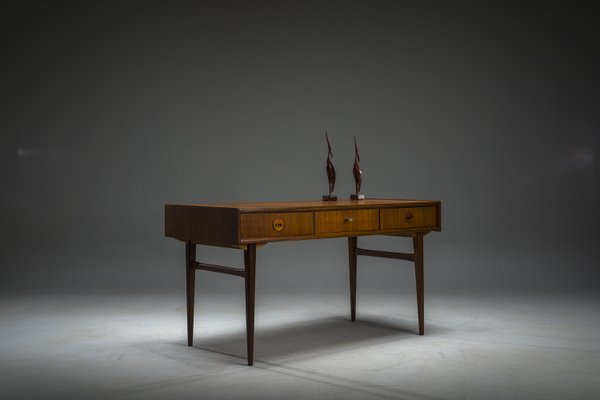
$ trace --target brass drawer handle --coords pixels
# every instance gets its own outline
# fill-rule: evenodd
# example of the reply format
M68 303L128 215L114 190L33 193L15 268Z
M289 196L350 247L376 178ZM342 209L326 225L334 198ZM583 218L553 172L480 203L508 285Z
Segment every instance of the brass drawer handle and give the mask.
M412 212L407 212L405 216L405 220L407 223L412 221L414 217L413 216Z
M284 222L282 219L276 218L273 222L273 229L277 231L281 231L282 230L284 226Z
M347 215L344 219L344 222L353 222L353 218L348 216Z

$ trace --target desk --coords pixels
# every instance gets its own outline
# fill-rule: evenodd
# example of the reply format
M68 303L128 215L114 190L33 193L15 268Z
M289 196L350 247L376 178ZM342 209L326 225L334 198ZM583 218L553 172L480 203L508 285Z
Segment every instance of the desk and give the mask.
M252 365L254 357L254 325L256 248L269 242L344 237L348 238L351 320L356 321L356 294L357 256L368 256L390 258L413 262L415 267L419 334L424 335L424 309L423 238L428 232L441 230L441 202L423 200L367 199L361 200L270 202L194 205L165 204L165 235L185 242L186 250L186 285L188 346L193 346L195 271L199 269L243 277L245 281L247 351L248 365ZM243 249L244 255L244 269L198 262L196 258L196 244ZM412 237L414 253L402 253L358 248L358 235L389 235Z

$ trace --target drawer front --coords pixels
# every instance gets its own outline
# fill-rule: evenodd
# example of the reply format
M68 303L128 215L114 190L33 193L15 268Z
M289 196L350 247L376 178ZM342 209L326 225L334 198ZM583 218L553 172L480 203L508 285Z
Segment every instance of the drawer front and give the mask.
M411 208L382 208L380 211L380 222L382 230L429 227L436 227L437 223L436 207L413 207Z
M325 211L315 212L315 233L336 233L343 232L366 231L373 231L379 229L379 209L360 209L362 210L330 211Z
M313 212L289 212L285 213L271 213L241 214L241 222L240 231L241 239L285 236L310 234L314 233L314 216Z

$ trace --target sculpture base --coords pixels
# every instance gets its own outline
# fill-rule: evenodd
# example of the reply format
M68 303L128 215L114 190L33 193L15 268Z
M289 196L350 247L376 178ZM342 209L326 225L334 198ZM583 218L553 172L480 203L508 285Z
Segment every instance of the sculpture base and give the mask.
M336 201L338 199L337 196L338 195L331 194L329 195L323 195L322 198L323 201Z
M353 200L364 200L366 195L358 193L360 194L351 194L350 199Z

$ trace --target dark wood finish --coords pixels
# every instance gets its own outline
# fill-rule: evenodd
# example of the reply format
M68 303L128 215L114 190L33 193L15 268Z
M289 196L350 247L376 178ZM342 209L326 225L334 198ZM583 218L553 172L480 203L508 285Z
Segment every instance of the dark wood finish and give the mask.
M356 140L356 137L354 137L355 153L355 157L353 167L353 175L355 182L355 195L357 199L360 193L360 190L362 182L362 171L360 165L360 157Z
M332 201L337 200L337 196L333 195L334 187L335 187L336 175L335 169L332 160L333 157L332 152L332 148L329 141L327 131L326 133L326 137L328 149L328 155L326 161L326 171L328 179L329 190L329 194L323 196L323 201Z
M324 234L348 232L375 231L379 230L379 209L357 209L355 210L329 211L319 211L315 212L315 233L320 234Z
M364 200L312 201L240 203L205 205L165 205L165 235L184 241L189 240L199 244L238 248L250 243L265 243L281 241L371 235L377 234L410 236L417 232L427 232L441 229L439 214L441 202L416 200L366 199ZM315 231L311 232L309 218L305 216L287 221L286 227L279 232L272 228L272 217L281 214L306 212L313 213L329 211L342 212L359 211L372 210L379 212L379 221L369 221L367 225L359 225L365 222L349 224L357 228L341 227L335 231L328 231L323 228L317 228L317 223L313 221ZM425 214L429 217L433 212L434 224L425 226L418 223L386 223L387 209L397 209L390 214L400 221L407 218L401 212L403 208L418 209L422 207L432 208ZM250 215L264 214L257 218L258 227L251 228L253 220ZM417 211L412 213L415 221L420 221L421 214ZM335 214L326 214L327 219L334 219ZM303 233L293 233L294 229ZM261 229L257 233L254 229Z
M247 361L249 366L253 365L254 357L254 326L255 304L255 277L256 255L256 245L250 244L244 252L245 276L245 289L246 311L246 322L247 344Z
M414 262L414 254L403 253L384 251L356 248L356 255L377 257L384 258L388 258L404 260Z
M415 271L419 326L419 334L424 335L424 281L423 236L432 231L441 229L441 205L440 201L414 200L366 199L357 201L341 200L334 202L312 201L216 204L210 205L165 205L165 235L184 241L186 245L186 289L188 345L193 346L195 282L195 271L198 269L245 277L247 347L248 365L252 365L254 358L254 326L256 247L271 242L285 240L317 239L335 237L348 237L351 320L356 321L357 255L397 259L415 262ZM244 249L244 270L196 261L196 244ZM411 236L413 240L414 254L409 254L357 248L358 236L375 235Z
M201 204L175 205L168 204L167 206L184 207L197 207L217 209L236 209L243 213L262 212L287 212L337 210L349 209L372 208L398 208L407 207L440 206L440 201L424 200L400 199L374 199L370 198L360 201L341 199L334 203L317 200L293 201L261 202L239 202L235 203Z
M380 219L381 229L385 230L392 229L415 228L431 228L436 227L437 221L437 211L436 207L406 207L402 208L382 209L380 213Z
M232 268L230 267L211 264L197 262L193 261L193 268L203 270L214 272L222 273L236 276L245 277L245 270L236 268Z
M424 335L424 266L423 243L423 234L416 234L413 238L414 255L415 259L414 263L416 283L417 301L418 313L419 335Z
M241 239L245 239L271 237L297 235L305 235L314 233L314 216L313 212L289 212L287 213L265 213L243 214L241 216L240 235ZM282 228L277 230L274 225L275 220L281 220L283 224Z
M202 207L190 205L171 205L167 204L165 207L165 236L172 237L184 241L190 241L201 244L230 247L236 246L239 242L238 227L238 210L230 208L210 207Z
M349 237L348 240L349 267L349 274L350 294L351 316L351 321L356 321L356 293L357 271L357 237Z
M349 260L350 272L349 270L350 282L351 314L351 320L355 322L356 308L356 291L357 269L357 256L359 255L398 259L406 261L414 262L415 269L418 315L419 335L424 335L424 274L423 251L423 239L424 233L413 234L413 242L414 254L392 252L357 248L357 237L348 237Z
M195 286L195 273L194 264L196 256L196 244L190 241L186 241L186 291L187 325L188 346L193 346L194 321Z

